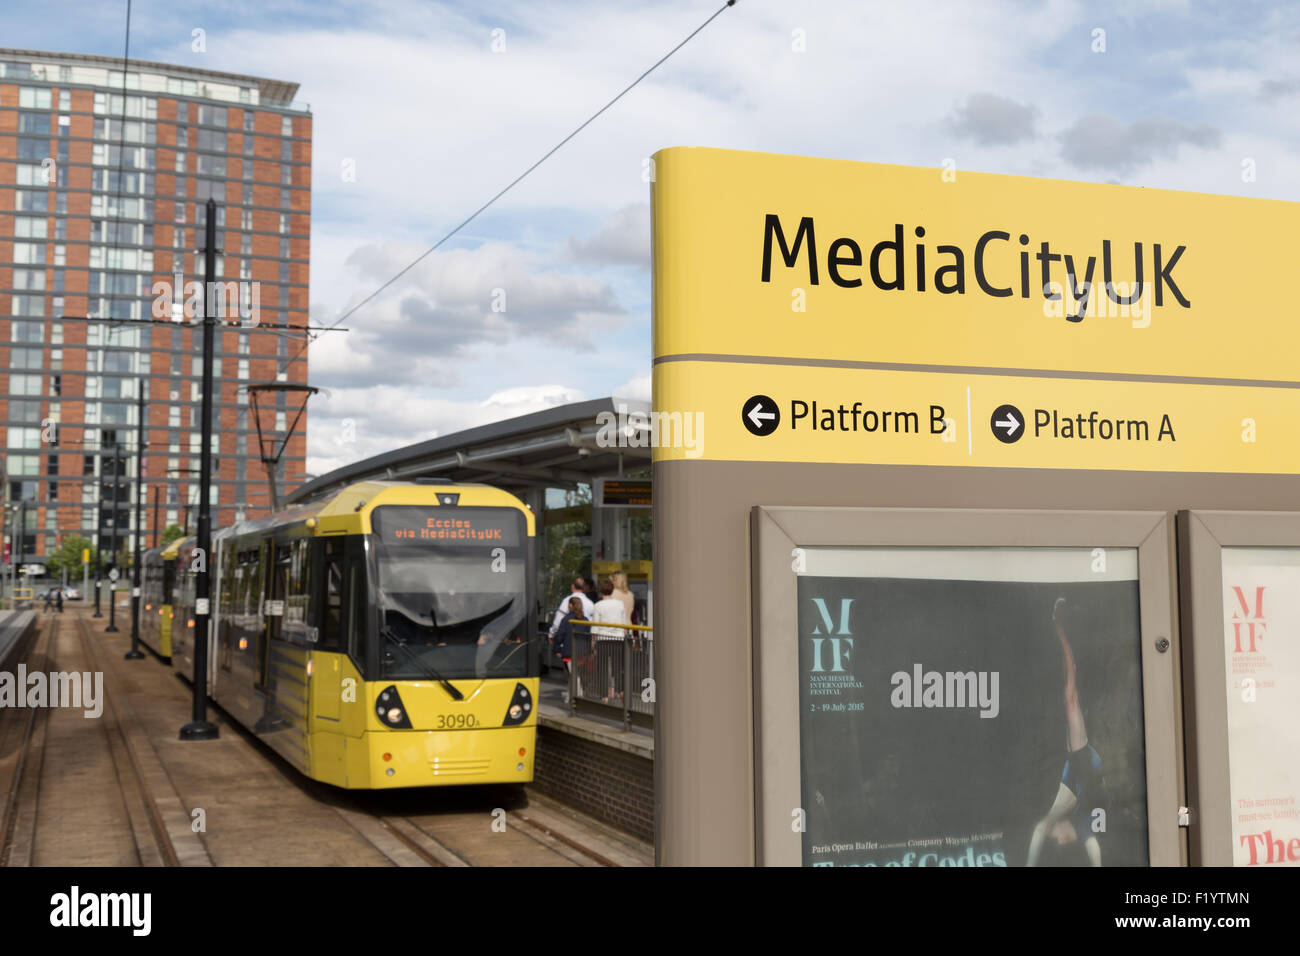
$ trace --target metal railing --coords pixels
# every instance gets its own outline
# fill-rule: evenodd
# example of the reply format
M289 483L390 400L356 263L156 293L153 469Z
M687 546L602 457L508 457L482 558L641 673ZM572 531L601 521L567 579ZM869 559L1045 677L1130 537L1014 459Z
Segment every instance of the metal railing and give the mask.
M639 625L613 625L573 619L568 699L570 714L585 713L620 719L626 730L633 726L652 727L655 697L653 628ZM590 628L594 626L622 631L623 638L592 635Z

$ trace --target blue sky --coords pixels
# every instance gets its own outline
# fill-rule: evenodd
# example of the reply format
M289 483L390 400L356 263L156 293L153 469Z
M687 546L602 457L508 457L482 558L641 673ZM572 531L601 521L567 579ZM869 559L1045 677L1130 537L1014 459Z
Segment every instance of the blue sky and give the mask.
M567 401L616 393L648 398L650 342L647 187L642 160L666 145L704 145L930 166L952 159L963 169L1300 200L1300 5L1258 3L895 2L742 0L449 244L346 323L354 332L324 336L311 350L311 381L330 393L312 401L308 470L315 472L410 442ZM132 56L296 81L315 118L311 311L316 324L332 322L514 177L718 8L720 2L501 2L490 5L428 2L137 2L133 6ZM56 1L37 5L6 4L0 46L121 56L126 0ZM505 289L506 312L491 311L495 289ZM195 29L204 30L205 51L191 49Z

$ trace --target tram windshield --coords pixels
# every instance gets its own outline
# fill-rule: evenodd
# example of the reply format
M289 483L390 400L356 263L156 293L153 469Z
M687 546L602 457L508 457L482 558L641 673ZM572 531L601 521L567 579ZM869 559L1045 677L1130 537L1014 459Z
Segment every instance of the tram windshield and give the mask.
M527 672L526 530L522 513L509 508L467 508L388 505L376 508L371 517L376 551L377 597L381 615L380 668L382 678L435 680L524 676Z

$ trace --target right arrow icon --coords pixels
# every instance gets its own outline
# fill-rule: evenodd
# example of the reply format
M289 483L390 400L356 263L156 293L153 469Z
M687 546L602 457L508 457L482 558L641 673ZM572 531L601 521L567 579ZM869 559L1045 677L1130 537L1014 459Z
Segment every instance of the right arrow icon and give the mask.
M1013 443L1019 440L1024 433L1024 416L1018 408L1009 404L1004 404L995 409L991 417L991 428L998 440L1004 443Z

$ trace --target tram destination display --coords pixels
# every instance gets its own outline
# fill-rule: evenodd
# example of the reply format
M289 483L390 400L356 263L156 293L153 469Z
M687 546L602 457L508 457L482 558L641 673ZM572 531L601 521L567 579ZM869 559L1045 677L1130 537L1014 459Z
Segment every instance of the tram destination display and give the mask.
M376 508L372 516L372 529L386 543L410 543L429 542L441 544L482 544L512 546L519 544L521 531L518 514L505 509L477 508L430 508L422 506L389 505Z
M808 548L806 572L798 580L799 699L804 865L880 866L1147 865L1148 840L1136 551L1128 549L992 549Z

